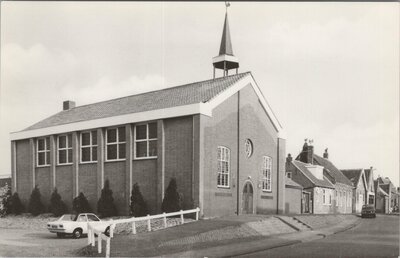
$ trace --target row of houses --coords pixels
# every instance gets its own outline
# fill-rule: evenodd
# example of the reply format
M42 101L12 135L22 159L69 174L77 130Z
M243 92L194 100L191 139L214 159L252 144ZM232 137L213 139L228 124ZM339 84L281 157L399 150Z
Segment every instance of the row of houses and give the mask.
M286 159L286 186L287 196L292 195L292 198L287 198L285 211L288 213L312 213L316 214L345 213L360 213L363 205L371 205L375 207L377 212L384 213L398 212L399 198L399 189L395 187L388 177L383 178L379 176L375 181L373 174L374 169L372 167L368 169L345 169L339 170L329 159L328 149L323 153L322 157L315 154L313 146L306 141L301 152L294 161L289 153ZM295 200L301 200L301 206ZM295 187L297 191L292 190Z
M361 202L373 200L379 195L372 184L372 171L355 184L329 161L327 150L322 157L315 154L312 145L306 142L301 153L293 160L289 154L286 159L286 138L282 127L253 76L250 72L238 73L239 62L233 53L227 14L226 12L219 54L212 59L214 75L211 79L77 107L74 101L63 101L63 110L21 131L11 133L11 152L12 186L13 192L18 192L22 202L26 204L33 188L38 185L46 205L55 187L70 210L74 199L81 191L87 197L91 206L95 208L105 181L109 180L120 215L128 214L131 190L134 183L138 183L152 215L160 212L165 190L171 178L176 178L183 209L200 207L202 216L207 217L252 213L264 214L301 213L350 213L357 207L359 190L356 185L360 182L366 185ZM216 76L218 71L222 71L222 77Z

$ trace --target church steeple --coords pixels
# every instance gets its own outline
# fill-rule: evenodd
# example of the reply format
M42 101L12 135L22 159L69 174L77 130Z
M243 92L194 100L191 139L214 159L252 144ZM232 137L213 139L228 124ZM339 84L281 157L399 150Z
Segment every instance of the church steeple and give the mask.
M213 75L215 79L215 69L219 69L223 70L223 76L227 76L228 75L228 71L232 69L236 69L236 75L238 72L239 64L238 60L233 54L232 46L229 27L227 8L231 5L228 3L226 3L226 11L224 25L223 30L220 47L219 54L218 56L213 58L213 64L214 70Z

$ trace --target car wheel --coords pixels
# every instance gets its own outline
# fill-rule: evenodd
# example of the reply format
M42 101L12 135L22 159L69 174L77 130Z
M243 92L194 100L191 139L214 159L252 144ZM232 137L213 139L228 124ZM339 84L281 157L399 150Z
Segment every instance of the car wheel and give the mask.
M108 226L105 231L104 233L108 238L110 235L110 227Z
M75 229L73 232L73 237L77 239L81 238L82 236L82 229Z
M62 238L66 235L64 233L56 233L58 238Z

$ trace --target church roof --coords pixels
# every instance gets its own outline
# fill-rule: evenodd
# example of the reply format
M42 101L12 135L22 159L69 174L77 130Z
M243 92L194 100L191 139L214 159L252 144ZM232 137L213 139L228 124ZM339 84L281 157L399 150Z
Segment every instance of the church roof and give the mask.
M219 51L219 55L224 55L224 54L233 56L233 52L230 34L229 24L228 20L228 16L226 12L225 16L225 20L224 23L223 32L221 40L220 50Z
M134 113L167 108L186 105L198 103L205 103L214 98L250 73L247 72L234 75L198 82L183 85L144 93L100 102L76 107L69 110L65 110L57 113L25 129L24 131L83 121Z

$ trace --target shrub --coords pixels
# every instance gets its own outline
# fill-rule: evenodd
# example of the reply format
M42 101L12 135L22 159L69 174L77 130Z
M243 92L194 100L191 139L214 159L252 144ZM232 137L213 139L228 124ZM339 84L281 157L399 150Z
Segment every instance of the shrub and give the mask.
M87 213L92 212L91 208L87 199L81 191L80 194L76 197L73 200L73 211L74 211L79 214L80 213Z
M169 212L173 212L181 210L181 199L177 189L176 179L172 177L167 188L165 192L165 195L162 204L162 211L167 213Z
M148 211L146 203L140 191L139 185L136 183L135 183L132 190L131 194L130 213L132 215L136 217L146 216L148 213Z
M51 196L50 201L49 212L53 213L56 217L63 215L67 211L65 203L62 201L61 197L58 193L57 188L55 188Z
M11 189L7 184L2 188L0 190L0 216L4 216L10 213L11 212L10 207L11 198L12 196Z
M41 196L39 188L36 185L31 194L28 207L28 211L33 215L36 216L44 212L45 208L42 202L41 201Z
M109 181L107 180L106 179L104 187L101 192L101 196L99 200L98 199L97 208L98 212L101 217L108 217L115 216L117 215L117 211L112 194L114 194L113 193L109 186Z
M7 211L10 211L6 214L13 214L17 215L21 214L24 210L24 206L23 206L21 201L17 192L16 192L11 196L9 204L8 205Z

